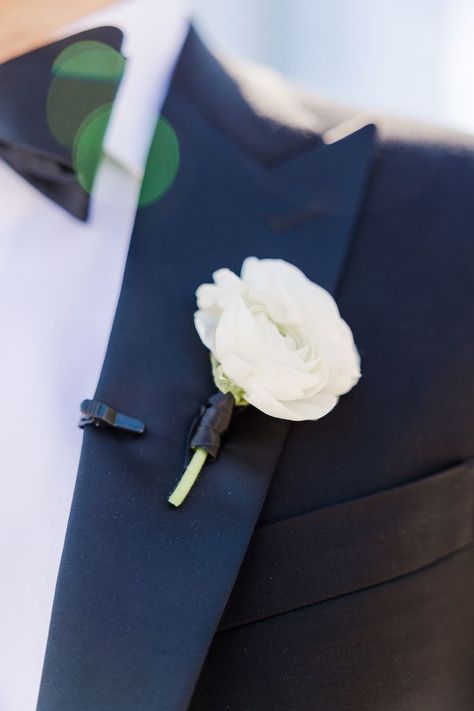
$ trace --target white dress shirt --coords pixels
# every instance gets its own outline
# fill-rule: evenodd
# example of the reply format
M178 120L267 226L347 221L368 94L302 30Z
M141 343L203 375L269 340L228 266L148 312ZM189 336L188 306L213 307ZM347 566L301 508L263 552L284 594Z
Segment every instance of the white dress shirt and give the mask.
M38 192L0 161L0 378L0 568L0 711L33 711L36 705L56 580L82 444L82 431L77 427L81 399L93 396L102 365L117 304L148 149L173 69L188 28L187 14L182 2L161 0L135 0L110 7L84 19L58 34L57 38L99 25L115 25L125 33L123 52L127 58L125 74L116 99L91 200L91 213L88 223L80 222Z

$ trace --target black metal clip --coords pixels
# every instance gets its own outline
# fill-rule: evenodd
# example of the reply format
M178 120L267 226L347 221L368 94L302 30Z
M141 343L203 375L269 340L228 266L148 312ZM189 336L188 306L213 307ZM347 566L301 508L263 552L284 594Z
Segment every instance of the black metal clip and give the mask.
M137 434L142 434L145 430L145 423L137 419L116 411L108 405L97 400L85 399L80 406L82 416L78 425L82 429L89 425L93 425L97 427L105 425Z

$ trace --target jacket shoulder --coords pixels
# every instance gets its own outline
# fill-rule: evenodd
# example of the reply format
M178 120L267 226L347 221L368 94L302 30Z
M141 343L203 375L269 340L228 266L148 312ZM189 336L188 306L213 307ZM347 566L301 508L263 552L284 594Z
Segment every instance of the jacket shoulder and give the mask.
M345 123L350 130L350 124L374 123L378 131L378 149L380 153L398 151L408 158L424 160L429 154L442 156L463 169L464 161L468 163L474 159L474 136L447 127L398 117L354 107L333 101L297 86L269 67L245 61L231 61L223 59L223 65L237 83L244 98L252 107L256 114L266 116L271 124L284 124L310 136L315 133L322 136Z

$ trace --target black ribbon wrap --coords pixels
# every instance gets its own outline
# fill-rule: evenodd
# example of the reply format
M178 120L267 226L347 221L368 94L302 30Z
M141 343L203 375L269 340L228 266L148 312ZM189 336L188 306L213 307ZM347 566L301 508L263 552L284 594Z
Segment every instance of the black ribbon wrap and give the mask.
M225 394L219 391L211 396L201 408L199 414L194 421L190 432L188 453L199 448L205 450L213 459L217 458L221 443L222 437L229 428L235 408L235 401L234 396L230 393Z

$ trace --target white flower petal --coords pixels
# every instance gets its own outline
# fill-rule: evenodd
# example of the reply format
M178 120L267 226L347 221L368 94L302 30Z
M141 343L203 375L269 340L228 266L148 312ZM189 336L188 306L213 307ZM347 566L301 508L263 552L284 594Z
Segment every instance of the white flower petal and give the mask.
M306 400L287 402L284 403L293 414L292 420L316 420L322 418L332 410L336 405L338 401L338 397L324 392L316 394L313 398Z
M325 415L336 405L339 396L349 391L360 379L360 358L349 327L342 319L335 301L327 291L312 282L296 267L282 260L250 258L243 262L240 278L228 269L217 270L214 274L214 283L202 285L197 291L198 309L195 315L195 324L202 341L213 353L226 377L245 392L246 399L257 408L272 416L293 420L315 420Z
M214 340L215 332L219 316L216 316L210 309L209 311L203 310L197 310L194 315L194 319L195 327L204 345L212 352L214 352Z

